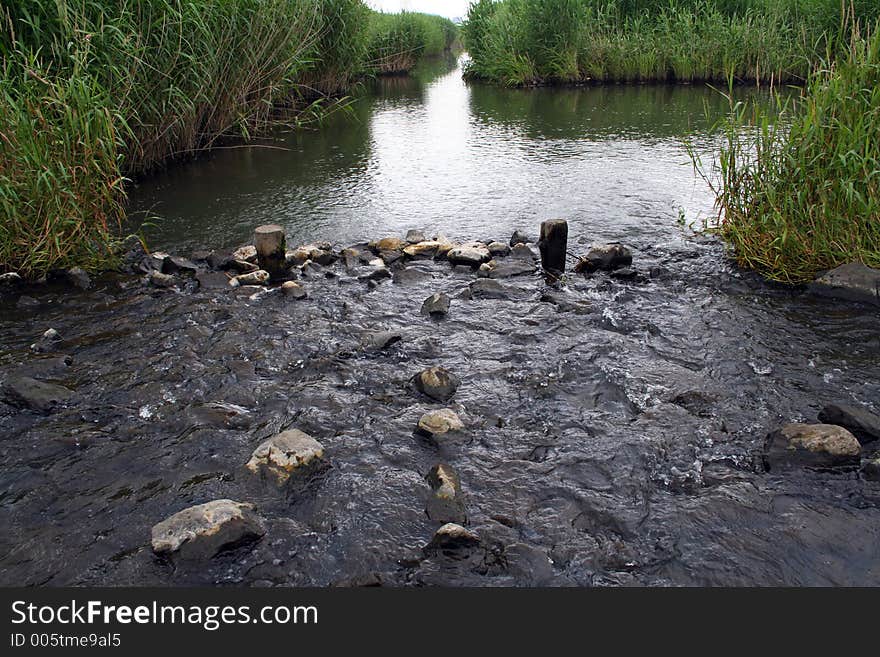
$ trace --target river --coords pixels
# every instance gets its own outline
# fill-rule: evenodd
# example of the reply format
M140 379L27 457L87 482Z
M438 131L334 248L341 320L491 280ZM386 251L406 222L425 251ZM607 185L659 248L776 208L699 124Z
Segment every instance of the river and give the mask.
M534 235L545 218L568 219L570 251L581 252L593 241L622 241L633 250L636 279L570 275L552 291L540 274L504 280L507 299L466 298L474 273L429 260L415 260L378 285L368 285L337 265L303 279L310 299L294 302L277 293L250 300L222 289L159 290L130 276L104 275L86 292L49 284L0 299L0 380L20 373L60 383L76 392L68 404L47 416L0 402L0 583L7 585L313 585L349 584L510 586L880 585L880 487L852 469L767 471L762 459L765 435L789 421L814 421L823 404L839 402L880 406L880 325L876 311L765 283L733 266L715 238L695 234L682 224L712 216L712 194L690 165L683 138L706 154L716 145L707 128L728 102L716 91L701 87L629 86L512 90L465 84L455 61L428 64L412 78L382 79L345 114L333 115L322 125L246 148L231 148L138 182L132 191L132 209L161 216L144 229L151 246L176 253L241 246L262 223L281 223L291 244L324 239L341 246L418 229L456 239L507 240L515 228ZM168 564L150 551L151 525L188 506L221 497L253 502L266 522L266 537L205 562ZM289 426L300 428L323 442L329 467L283 493L256 480L243 467L257 443ZM455 558L422 552L438 525L425 515L428 470L443 461L460 475L470 529L480 537L480 547ZM462 435L438 444L413 434L421 413L440 406L414 392L408 382L417 371L439 364L463 381L450 405L466 424ZM437 290L451 294L452 307L443 321L419 315L422 300ZM382 351L363 347L364 337L381 330L398 332L402 339ZM61 337L39 354L29 347L50 326Z

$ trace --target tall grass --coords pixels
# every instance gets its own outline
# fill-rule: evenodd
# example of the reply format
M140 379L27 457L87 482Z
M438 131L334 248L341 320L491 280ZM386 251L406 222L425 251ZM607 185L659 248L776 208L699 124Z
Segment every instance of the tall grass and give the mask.
M210 148L229 135L248 138L276 123L280 111L295 113L311 97L344 93L361 76L372 71L374 13L359 0L133 0L0 0L0 271L15 270L28 277L72 264L101 266L112 258L114 237L125 210L124 180ZM406 71L422 55L446 48L449 26L441 20L410 15L387 20L392 24L414 22L420 29L416 41L398 44L407 51ZM381 52L393 60L395 43L389 41Z
M683 82L736 80L746 82L782 82L806 79L815 63L834 42L852 4L838 0L505 0L501 2L478 0L471 5L463 33L472 60L467 73L472 77L514 86L546 83L678 81ZM856 16L872 18L880 15L880 4L872 0L860 0L853 6Z
M451 20L437 16L411 12L403 12L396 14L374 12L369 20L367 57L370 70L380 74L388 74L405 72L411 70L419 59L425 56L437 56L452 48L457 39L458 29Z
M719 158L720 181L715 184L719 214L718 231L731 246L739 264L756 270L771 279L792 284L812 280L818 272L854 260L880 267L880 29L875 28L872 34L860 34L856 27L845 50L812 74L801 98L793 105L783 104L781 121L754 106L735 104L724 126L724 143Z

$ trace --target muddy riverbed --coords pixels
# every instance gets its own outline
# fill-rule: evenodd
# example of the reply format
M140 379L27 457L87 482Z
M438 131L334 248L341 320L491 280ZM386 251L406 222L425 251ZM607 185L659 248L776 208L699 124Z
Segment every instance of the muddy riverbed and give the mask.
M398 262L391 278L371 281L339 262L298 277L309 298L236 291L215 276L158 289L142 275L100 276L84 291L57 283L7 290L0 298L0 386L23 375L64 386L74 394L46 413L0 399L0 583L7 585L602 585L880 585L880 484L867 480L856 468L765 470L764 437L789 421L815 421L823 405L842 402L880 413L880 318L875 309L766 284L730 265L720 244L678 225L679 207L690 219L711 213L711 194L690 168L682 137L711 151L704 104L722 111L712 90L643 87L518 91L466 86L453 64L408 81L388 81L356 108L358 121L340 116L318 129L289 137L286 150L229 150L139 183L131 204L165 217L146 230L153 246L180 254L242 245L260 223L282 223L293 245L321 239L339 247L416 228L458 240L508 240L515 227L536 239L539 221L560 216L570 221L569 250L581 254L592 241L623 241L633 250L635 277L601 272L550 285L539 272L503 279L500 299L469 293L477 272L430 259ZM252 502L265 520L265 537L207 560L168 562L150 548L151 526L186 507L221 498ZM327 466L280 492L244 468L258 444L288 427L303 430L323 443ZM426 515L429 471L442 462L459 475L468 521L480 544L454 554L423 552L439 524ZM432 365L446 367L462 381L451 401L438 404L412 388L411 377ZM447 407L459 414L465 430L448 440L430 440L413 432L423 412ZM423 300L437 291L451 297L449 314L439 320L419 313ZM399 332L400 340L380 349L370 341L378 331ZM50 327L59 336L31 348Z

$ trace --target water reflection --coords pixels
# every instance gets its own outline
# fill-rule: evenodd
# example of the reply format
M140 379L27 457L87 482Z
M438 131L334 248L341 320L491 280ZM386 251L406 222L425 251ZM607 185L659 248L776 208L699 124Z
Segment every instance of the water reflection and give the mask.
M285 224L292 242L319 239L348 244L381 234L397 234L414 226L460 238L502 238L518 227L533 228L544 219L563 216L571 221L573 242L622 238L636 245L676 239L679 207L694 217L712 212L712 198L705 184L695 177L681 138L687 136L709 150L708 125L728 109L722 94L706 87L622 86L519 90L465 84L454 58L429 62L410 77L383 78L370 84L349 115L337 115L315 129L280 136L267 146L219 151L204 159L138 183L131 196L133 210L150 210L161 218L145 231L152 246L177 250L228 247L248 241L254 226L268 222Z

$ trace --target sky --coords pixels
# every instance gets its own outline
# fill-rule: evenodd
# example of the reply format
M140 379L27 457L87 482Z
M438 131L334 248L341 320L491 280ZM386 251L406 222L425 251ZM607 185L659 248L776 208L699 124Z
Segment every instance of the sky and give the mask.
M388 12L398 12L403 9L445 16L449 18L465 17L470 0L367 0L367 4L376 9Z

